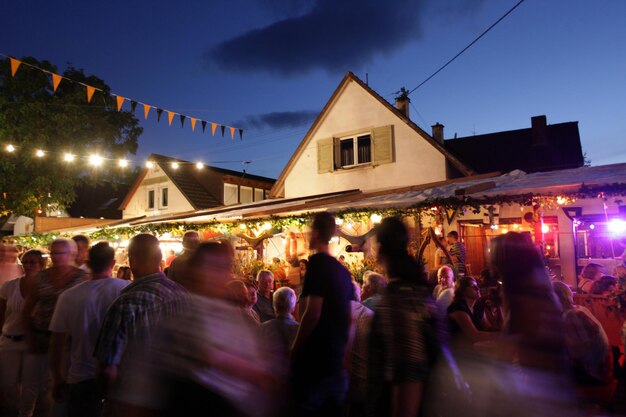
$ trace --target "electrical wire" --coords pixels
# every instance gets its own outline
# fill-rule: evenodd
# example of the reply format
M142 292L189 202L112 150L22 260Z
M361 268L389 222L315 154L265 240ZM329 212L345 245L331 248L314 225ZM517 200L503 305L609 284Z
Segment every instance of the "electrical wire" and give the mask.
M409 91L409 95L422 86L444 69L461 55L472 46L492 29L503 20L526 0L520 0L510 9L494 23L490 26L484 31L468 45L464 48L452 58L449 60L432 74L413 89Z

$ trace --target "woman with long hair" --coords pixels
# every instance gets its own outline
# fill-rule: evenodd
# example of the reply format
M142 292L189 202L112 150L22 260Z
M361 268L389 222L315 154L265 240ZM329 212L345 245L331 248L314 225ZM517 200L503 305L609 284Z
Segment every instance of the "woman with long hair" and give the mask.
M478 330L484 326L484 310L475 309L475 305L480 296L480 291L477 283L475 279L469 276L459 278L456 282L453 301L447 310L450 326L451 333L457 347L471 347L471 344L482 341L489 340L496 338L499 334Z
M499 360L493 362L491 368L482 370L483 379L490 382L479 388L486 397L480 403L486 408L481 412L486 415L533 416L572 415L576 413L573 387L568 370L568 361L561 308L555 295L541 255L528 236L513 231L492 239L490 249L490 268L502 284L502 309L504 317L503 337L494 350Z

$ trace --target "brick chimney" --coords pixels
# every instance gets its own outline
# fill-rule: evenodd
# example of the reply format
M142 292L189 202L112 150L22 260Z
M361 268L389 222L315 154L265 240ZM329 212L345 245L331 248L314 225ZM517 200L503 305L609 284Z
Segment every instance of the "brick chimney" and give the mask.
M548 144L547 125L547 119L545 115L531 117L531 130L532 146L545 146Z
M441 144L443 144L444 138L444 125L443 125L438 122L436 124L431 126L432 130L432 135L433 139L434 139Z
M407 89L402 87L399 95L395 99L395 107L403 114L410 120L410 110L409 112L410 100Z

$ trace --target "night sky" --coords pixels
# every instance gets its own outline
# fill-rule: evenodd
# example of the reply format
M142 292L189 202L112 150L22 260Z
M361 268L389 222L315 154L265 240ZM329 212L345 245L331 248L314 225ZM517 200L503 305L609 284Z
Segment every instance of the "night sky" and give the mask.
M365 80L368 73L370 86L391 102L399 87L414 88L512 7L518 0L358 0L224 0L187 2L114 0L103 2L32 0L4 2L0 16L0 53L17 57L30 56L46 59L64 69L68 63L104 79L115 93L172 111L245 129L243 141L191 132L188 122L183 130L176 121L168 128L165 116L158 125L154 114L142 124L145 128L135 160L140 161L153 152L237 170L244 168L242 161L253 161L244 167L252 173L276 178L347 70ZM546 114L549 123L579 121L583 149L594 166L626 161L626 24L626 3L622 0L528 0L445 70L412 94L411 118L428 132L437 121L445 125L445 138L530 127L530 116Z

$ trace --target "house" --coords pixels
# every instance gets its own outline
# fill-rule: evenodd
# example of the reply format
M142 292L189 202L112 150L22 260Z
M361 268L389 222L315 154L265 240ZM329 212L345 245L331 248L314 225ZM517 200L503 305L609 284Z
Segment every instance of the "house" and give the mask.
M437 141L408 118L409 98L405 95L396 100L397 109L353 74L348 72L310 128L277 180L271 192L271 197L281 197L290 198L356 189L364 191L435 182L474 174L473 170L445 148L442 141Z
M201 210L220 206L254 202L266 199L275 180L242 172L196 164L191 162L156 154L152 154L149 158L149 163L143 170L120 206L123 213L123 218L131 218L145 215L149 217Z
M582 167L585 163L581 145L577 122L571 122L548 125L546 115L531 117L531 128L499 132L445 140L444 145L446 150L455 155L469 167L479 173L498 172L507 172L518 169L528 173L541 172ZM437 124L433 132L443 138L443 125Z

